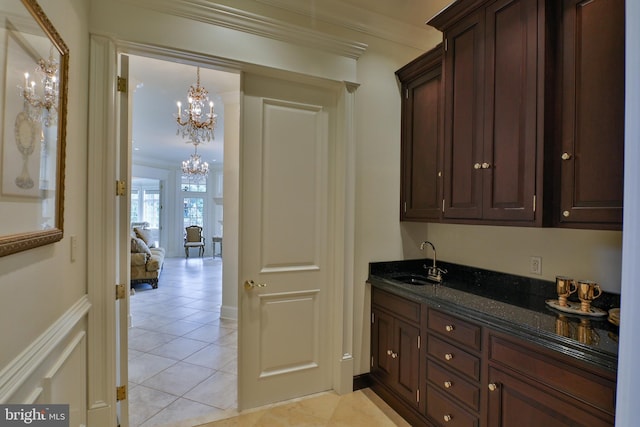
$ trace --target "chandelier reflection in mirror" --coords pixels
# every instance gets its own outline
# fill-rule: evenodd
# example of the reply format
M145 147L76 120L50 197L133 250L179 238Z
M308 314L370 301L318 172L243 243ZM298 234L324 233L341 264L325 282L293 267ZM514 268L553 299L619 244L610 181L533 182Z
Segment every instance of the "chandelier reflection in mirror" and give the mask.
M58 73L59 63L53 56L53 52L51 52L48 60L41 58L37 64L36 73L41 75L42 95L38 94L37 85L34 80L29 81L30 74L27 71L24 75L25 80L24 87L19 87L21 96L25 99L25 111L33 121L41 121L43 111L47 113L44 118L44 126L49 127L57 123L57 111L59 91L59 80Z
M194 154L191 154L189 159L182 162L182 172L183 176L188 177L197 181L205 179L208 175L209 169L209 164L201 159L200 155L198 155L197 150L198 145L194 144L195 151Z
M200 68L197 66L197 80L195 86L191 85L188 91L188 107L183 110L181 102L177 102L178 113L176 119L178 125L177 134L188 139L195 145L205 141L210 141L214 139L213 133L217 115L214 112L214 103L208 99L208 92L205 88L200 86ZM208 113L204 113L207 108L208 103Z

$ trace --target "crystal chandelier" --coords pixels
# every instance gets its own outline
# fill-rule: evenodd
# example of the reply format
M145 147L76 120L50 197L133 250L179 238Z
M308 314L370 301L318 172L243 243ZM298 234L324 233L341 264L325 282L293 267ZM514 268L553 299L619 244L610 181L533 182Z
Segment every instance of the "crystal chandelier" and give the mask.
M42 88L42 96L36 93L36 81L29 81L29 72L24 74L25 80L24 87L18 86L25 101L26 111L31 119L39 122L44 109L48 113L44 119L44 125L48 127L57 123L57 114L59 90L58 67L58 62L51 53L48 60L41 58L37 64L36 72L42 75L41 82Z
M182 162L182 172L183 176L185 176L200 179L205 179L208 175L209 169L209 165L206 161L202 161L200 156L197 152L197 144L194 144L195 150L194 154L191 154L189 159Z
M208 92L205 88L200 86L200 70L198 66L197 71L197 80L195 86L191 85L188 91L188 108L183 111L181 102L177 102L178 113L176 119L178 125L177 134L190 140L193 144L197 145L205 141L210 141L214 139L213 133L217 115L214 112L214 103L208 99ZM209 112L205 114L205 109L208 102Z

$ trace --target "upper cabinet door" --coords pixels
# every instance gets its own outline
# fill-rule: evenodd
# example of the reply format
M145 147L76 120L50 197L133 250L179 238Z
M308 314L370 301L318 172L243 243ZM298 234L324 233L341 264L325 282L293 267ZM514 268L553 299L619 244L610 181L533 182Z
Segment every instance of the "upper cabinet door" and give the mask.
M623 204L624 109L624 60L625 32L624 0L565 0L563 4L562 30L562 137L556 160L560 162L561 182L560 206L555 214L556 222L563 226L598 228L621 228Z
M543 142L538 134L537 119L537 102L543 103L545 99L539 99L537 89L544 86L544 80L539 80L537 31L538 15L537 0L500 0L490 4L486 9L484 108L485 119L483 152L481 160L483 180L483 218L494 220L534 221L534 200L536 186L537 146Z
M455 219L480 219L482 215L482 195L483 127L484 31L484 14L479 11L470 15L446 31L444 68L445 92L444 165L444 218Z
M442 69L442 45L436 47L396 72L402 86L402 118L401 153L401 196L400 219L406 221L436 221L440 220L442 193L442 85L441 81Z

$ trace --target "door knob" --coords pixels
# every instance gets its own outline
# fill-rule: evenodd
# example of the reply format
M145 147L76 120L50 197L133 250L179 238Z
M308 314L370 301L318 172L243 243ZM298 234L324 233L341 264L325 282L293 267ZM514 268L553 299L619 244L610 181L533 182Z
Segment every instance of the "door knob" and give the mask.
M246 290L250 290L254 288L263 288L267 286L267 284L265 283L257 283L252 280L246 280L244 283L244 289Z

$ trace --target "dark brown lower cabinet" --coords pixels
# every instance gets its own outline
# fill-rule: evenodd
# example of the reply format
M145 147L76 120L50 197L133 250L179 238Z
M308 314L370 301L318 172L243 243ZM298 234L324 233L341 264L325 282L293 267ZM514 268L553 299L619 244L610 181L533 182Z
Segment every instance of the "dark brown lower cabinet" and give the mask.
M372 299L372 343L371 374L376 385L383 388L402 400L403 404L417 411L421 411L423 406L420 399L421 389L421 346L420 324L421 320L421 304L394 295L374 288Z
M513 337L489 331L488 335L487 414L488 427L526 426L563 427L612 427L614 423L616 382L614 374L598 369L577 359Z
M616 373L503 331L496 331L484 323L462 316L449 314L446 309L429 307L426 302L421 303L372 287L371 367L372 389L413 426L450 427L613 427L615 423Z
M496 368L489 368L489 377L492 381L488 399L488 426L495 427L507 427L511 426L524 427L575 427L579 426L590 427L609 427L613 425L612 420L605 420L589 412L575 399L555 392L537 381L528 381L521 376L506 372Z

